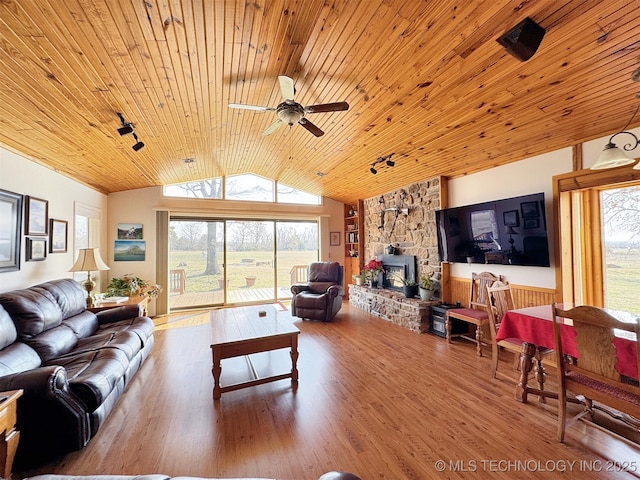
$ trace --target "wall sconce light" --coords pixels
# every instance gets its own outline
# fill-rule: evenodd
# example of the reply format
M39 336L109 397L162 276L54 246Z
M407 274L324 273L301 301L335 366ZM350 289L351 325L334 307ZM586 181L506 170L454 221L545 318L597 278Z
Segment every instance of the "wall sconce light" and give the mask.
M378 169L375 168L376 165L383 164L382 167L391 167L395 166L395 162L391 160L391 157L395 154L393 153L390 154L386 156L377 158L371 165L370 172L374 175L378 173Z
M119 118L121 122L122 126L117 129L118 135L122 136L131 134L136 142L133 146L132 149L137 152L145 146L145 144L139 140L134 130L134 127L132 123L126 121L124 117L121 113L118 112L116 113Z

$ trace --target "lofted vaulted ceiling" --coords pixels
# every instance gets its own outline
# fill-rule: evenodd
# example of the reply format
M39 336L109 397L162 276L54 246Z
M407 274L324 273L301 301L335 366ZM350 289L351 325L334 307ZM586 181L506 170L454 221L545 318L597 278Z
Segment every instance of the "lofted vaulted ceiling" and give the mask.
M348 203L438 175L457 177L617 132L628 123L639 102L640 85L630 78L640 64L640 8L629 0L484 0L361 0L1 0L0 11L0 144L105 193L248 172ZM276 113L230 109L229 102L275 107L281 102L278 75L287 75L295 80L296 100L303 105L348 101L349 111L310 114L306 117L326 133L318 138L299 125L283 126L267 137L261 133L276 120ZM534 58L521 63L495 41L527 16L547 30ZM131 135L119 136L120 111L146 146L135 152ZM372 162L393 152L396 166L369 173Z

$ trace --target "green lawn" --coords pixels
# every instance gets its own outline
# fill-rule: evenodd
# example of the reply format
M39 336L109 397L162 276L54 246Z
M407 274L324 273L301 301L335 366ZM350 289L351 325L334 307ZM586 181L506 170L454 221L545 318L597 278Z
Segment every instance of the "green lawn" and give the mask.
M246 277L256 276L254 288L269 288L273 286L273 252L269 251L259 252L227 252L228 265L227 272L228 289L247 288ZM220 283L223 275L203 275L206 261L204 252L180 251L170 251L170 269L184 268L186 275L186 292L205 292L220 289ZM284 251L278 253L278 277L280 285L290 285L290 270L293 265L307 265L317 259L317 251ZM220 267L222 263L222 254L218 259ZM261 262L272 262L267 264Z
M640 253L637 249L630 251L623 249L607 249L605 273L606 291L606 304L608 308L630 312L640 313L640 295L637 294L639 284L640 274Z

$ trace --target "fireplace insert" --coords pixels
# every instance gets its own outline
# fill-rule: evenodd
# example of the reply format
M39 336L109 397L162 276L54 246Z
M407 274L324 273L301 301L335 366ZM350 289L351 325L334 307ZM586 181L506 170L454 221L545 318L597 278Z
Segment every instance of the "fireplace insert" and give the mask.
M401 291L405 279L416 283L416 257L412 255L392 255L384 254L377 257L382 263L384 271L383 274L383 283L381 287Z

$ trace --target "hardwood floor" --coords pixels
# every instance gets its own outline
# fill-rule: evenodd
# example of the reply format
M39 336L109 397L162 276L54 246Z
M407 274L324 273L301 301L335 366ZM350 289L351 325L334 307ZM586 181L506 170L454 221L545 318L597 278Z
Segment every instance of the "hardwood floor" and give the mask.
M86 448L36 470L14 474L18 478L39 473L90 474L131 474L154 473L208 477L271 477L292 480L312 480L329 470L347 470L367 479L489 478L557 478L559 471L572 471L568 478L636 478L628 473L617 471L624 461L630 470L640 470L638 447L616 440L614 436L582 423L569 429L565 445L556 441L556 403L552 400L542 406L534 396L527 405L514 401L515 371L511 379L490 379L490 357L477 358L474 344L460 339L449 345L444 339L428 334L416 334L345 304L332 324L292 319L300 330L299 386L294 393L289 379L227 393L217 402L213 402L208 312L187 312L159 319L153 353L134 378L118 405ZM259 372L279 371L291 363L287 350L252 356ZM245 358L224 360L222 381L232 382L250 375ZM511 375L511 361L505 354L499 369ZM619 464L607 463L603 455L618 459Z

